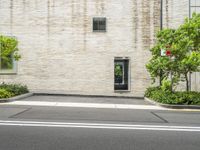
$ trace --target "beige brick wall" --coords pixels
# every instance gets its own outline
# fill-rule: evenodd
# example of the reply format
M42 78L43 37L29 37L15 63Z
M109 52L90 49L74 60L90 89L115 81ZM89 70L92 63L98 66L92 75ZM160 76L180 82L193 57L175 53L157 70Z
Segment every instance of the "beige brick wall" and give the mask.
M177 26L178 26L184 22L184 18L187 17L189 17L189 0L163 0L163 26L166 28L177 28Z
M19 47L22 58L18 63L18 70L17 75L0 75L1 81L27 84L31 91L36 92L46 92L72 94L97 95L122 96L143 96L145 88L150 84L149 76L146 70L145 65L150 57L149 49L154 42L154 37L155 33L159 28L160 23L159 8L160 0L0 0L0 33L6 35L12 35L17 37L20 42ZM130 82L131 82L130 92L120 93L114 92L114 57L129 57L131 64L130 72L131 72ZM107 33L96 33L92 32L92 18L100 16L107 17Z
M191 84L191 89L194 91L200 91L200 72L196 73L194 73L190 76L192 77Z

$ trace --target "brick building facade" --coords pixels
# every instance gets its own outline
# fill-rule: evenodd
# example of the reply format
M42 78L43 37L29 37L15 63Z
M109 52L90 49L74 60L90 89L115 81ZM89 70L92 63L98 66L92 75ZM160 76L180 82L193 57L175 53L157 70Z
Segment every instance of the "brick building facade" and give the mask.
M145 67L146 62L149 60L150 56L149 50L155 41L155 34L160 28L160 0L30 0L0 0L0 34L14 36L19 40L19 47L22 58L19 62L15 63L12 70L1 70L0 81L26 84L32 92L49 93L91 95L142 97L146 88L151 82ZM175 27L183 22L184 17L189 16L190 9L189 4L189 0L163 0L163 27ZM122 70L120 79L114 73L116 69Z

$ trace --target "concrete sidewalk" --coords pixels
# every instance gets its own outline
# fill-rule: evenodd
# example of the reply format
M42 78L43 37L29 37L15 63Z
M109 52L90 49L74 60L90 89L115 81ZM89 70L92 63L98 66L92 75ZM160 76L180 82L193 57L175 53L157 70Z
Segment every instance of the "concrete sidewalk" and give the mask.
M1 104L0 105L9 105L26 106L34 106L51 107L64 107L81 108L90 108L107 109L130 109L139 110L137 109L144 110L168 110L167 108L163 108L158 106L150 105L142 105L124 104L118 104L100 103L90 103L84 102L86 103L70 102L57 102L39 101L14 101L10 102Z
M69 96L51 95L35 95L22 99L22 101L31 101L48 102L62 102L79 103L92 103L109 104L122 104L139 105L154 105L150 103L145 101L145 100L141 98L142 99L136 98L127 98L109 97L99 97L75 96Z
M60 96L38 95L34 95L23 99L12 101L10 101L6 103L0 104L1 105L20 106L33 106L52 107L63 107L82 108L89 108L108 109L126 109L145 110L166 110L168 109L164 108L150 104L142 99L124 98L120 98L100 97L95 97L67 96Z
M144 100L145 99L123 98L100 97L96 97L76 96L64 96L56 95L58 96L42 95L33 95L22 99L11 101L9 101L5 103L0 103L0 106L25 106L52 107L74 108L85 108L106 109L118 109L137 110L163 110L184 111L189 111L200 112L200 110L196 109L180 109L182 110L162 107L158 105L155 105Z

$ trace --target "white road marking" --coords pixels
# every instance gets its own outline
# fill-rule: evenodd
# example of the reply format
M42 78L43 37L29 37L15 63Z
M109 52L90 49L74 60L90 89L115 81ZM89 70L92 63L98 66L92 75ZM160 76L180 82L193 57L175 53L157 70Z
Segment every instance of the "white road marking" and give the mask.
M67 128L79 128L98 129L109 129L128 130L143 130L162 131L173 131L196 132L200 132L200 127L184 126L167 126L149 125L140 125L122 124L104 124L98 123L100 124L94 123L72 123L54 122L44 122L26 121L8 121L0 120L0 126L18 126L25 127L23 126L32 127L48 127Z
M168 110L170 109L159 107L160 106L148 105L141 105L123 104L113 104L91 103L80 103L62 102L49 102L31 101L14 101L12 102L4 103L0 104L1 105L17 105L34 106L44 106L59 107L63 107L86 108L92 108L113 109L133 109L150 110Z

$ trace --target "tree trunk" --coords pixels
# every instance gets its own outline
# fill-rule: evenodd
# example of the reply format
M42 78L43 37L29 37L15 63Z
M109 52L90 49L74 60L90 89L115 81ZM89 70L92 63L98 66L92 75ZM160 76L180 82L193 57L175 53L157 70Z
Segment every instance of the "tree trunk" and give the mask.
M160 81L160 86L162 86L162 82L163 78L162 70L160 70L160 79L159 77Z
M171 86L170 88L172 89L170 89L172 93L173 91L173 83L174 85L173 78L173 73L171 72L170 74Z
M186 85L186 90L188 93L189 89L189 84L188 73L185 73Z

